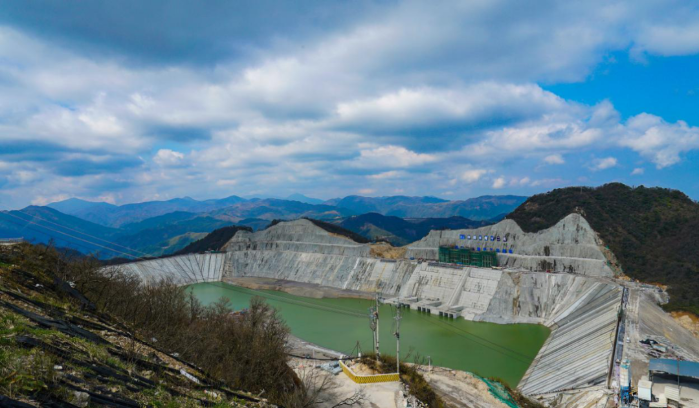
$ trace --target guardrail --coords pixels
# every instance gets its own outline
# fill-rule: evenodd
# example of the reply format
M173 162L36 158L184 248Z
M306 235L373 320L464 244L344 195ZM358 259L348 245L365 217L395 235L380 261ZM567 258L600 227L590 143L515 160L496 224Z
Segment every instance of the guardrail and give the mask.
M394 382L399 381L399 373L385 374L363 375L358 375L353 372L343 361L340 361L340 365L344 373L352 380L356 383L361 384L375 383L388 382Z

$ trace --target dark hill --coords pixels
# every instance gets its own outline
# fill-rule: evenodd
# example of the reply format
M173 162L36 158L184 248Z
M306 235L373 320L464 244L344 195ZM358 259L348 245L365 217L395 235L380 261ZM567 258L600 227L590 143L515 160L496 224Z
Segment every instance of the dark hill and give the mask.
M669 310L687 310L699 315L699 213L699 204L680 191L661 188L631 187L618 183L613 183L596 188L575 187L560 189L531 197L507 217L517 222L525 231L534 232L551 226L570 213L575 212L582 214L613 252L622 266L624 273L631 277L642 281L669 285L670 302L665 307Z
M209 233L208 235L201 239L191 243L184 248L174 253L174 255L179 255L209 251L219 251L238 231L243 230L250 232L252 232L252 228L245 226L227 226L215 230Z
M310 218L304 218L311 222L318 227L328 232L346 237L358 243L366 243L370 242L368 239L354 232L344 228L338 225L329 223L322 221ZM271 221L271 222L265 229L269 228L282 222L289 222L286 220L275 219Z

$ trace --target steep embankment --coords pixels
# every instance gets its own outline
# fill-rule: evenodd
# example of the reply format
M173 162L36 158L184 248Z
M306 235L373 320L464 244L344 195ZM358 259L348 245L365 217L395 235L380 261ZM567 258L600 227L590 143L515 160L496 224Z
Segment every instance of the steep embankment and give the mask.
M699 204L677 190L643 187L633 188L617 183L594 188L583 188L579 187L559 189L532 197L507 217L517 222L524 231L535 232L551 226L572 212L582 214L615 255L624 273L631 277L647 282L669 285L670 303L665 307L670 310L687 310L699 315L699 251L696 246L699 241Z

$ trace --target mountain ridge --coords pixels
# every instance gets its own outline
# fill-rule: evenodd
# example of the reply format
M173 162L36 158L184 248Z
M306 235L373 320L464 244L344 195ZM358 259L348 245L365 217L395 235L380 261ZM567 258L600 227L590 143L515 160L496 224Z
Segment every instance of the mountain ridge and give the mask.
M620 183L610 183L596 188L584 187L573 187L553 190L547 193L533 196L506 217L516 222L525 232L535 232L548 227L570 213L582 214L616 257L624 273L630 277L644 282L669 285L670 302L664 307L668 310L683 310L699 314L699 251L695 248L699 238L699 204L680 191L662 188L630 187Z
M488 220L513 210L526 199L526 197L509 195L497 196L490 195L461 200L450 201L440 198L428 196L418 197L406 196L365 197L356 195L324 201L296 194L283 199L277 198L253 198L247 199L234 195L220 199L196 200L190 197L175 198L163 201L150 201L117 205L101 202L94 202L73 198L49 204L46 206L94 223L109 227L120 227L174 212L209 213L214 217L221 216L228 220L237 220L247 218L260 218L270 220L281 218L285 219L307 217L327 220L372 212L405 218L447 218L453 216L460 216L474 220ZM314 208L305 206L319 206Z

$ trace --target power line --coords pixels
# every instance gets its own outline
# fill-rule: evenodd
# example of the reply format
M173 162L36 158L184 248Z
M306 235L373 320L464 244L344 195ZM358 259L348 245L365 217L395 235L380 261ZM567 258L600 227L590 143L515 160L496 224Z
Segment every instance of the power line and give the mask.
M73 228L43 218L36 215L20 212L22 211L17 211L18 213L25 214L32 217L33 219L37 219L60 227L66 230L76 232L80 234L112 245L118 247L137 253L145 255L149 257L153 255L121 245L105 239L94 236ZM41 225L37 223L39 226L46 227ZM22 218L23 217L16 217L22 219Z
M440 325L454 332L458 335L498 353L515 359L525 364L529 365L532 358L509 348L498 344L467 331L447 323L439 321L434 321L419 315L418 317L436 325ZM503 350L499 350L489 345L501 348ZM466 337L468 336L476 337L476 339ZM509 355L505 352L508 352L515 355ZM482 341L475 340L477 339Z
M42 228L79 240L107 250L111 252L118 253L125 255L132 258L139 259L144 259L106 246L72 235L43 225L37 224L33 224ZM3 212L3 214L16 218L26 223L25 227L35 231L37 231L29 226L29 222L25 219L21 217L12 214L8 212ZM50 236L51 235L44 233L46 232L38 231L37 232L43 233Z
M281 302L325 311L334 312L347 315L354 317L360 317L364 318L364 314L347 309L335 307L320 305L310 302L297 299L291 299L276 295L271 294L253 289L245 288L245 290L232 285L230 286L222 286L214 282L208 282L208 284L243 293L250 291L257 293L259 296L273 299Z
M422 319L433 324L442 326L462 337L474 342L495 352L517 360L522 363L528 366L531 362L532 357L523 354L517 351L489 340L448 323L434 320L425 317L418 314L417 316ZM286 303L295 304L320 310L364 317L364 315L330 307L320 306L307 302L283 298L266 293L257 291L253 289L248 290L260 293L264 297L269 297ZM220 286L215 283L209 283L217 286L244 293L245 292L234 286Z

